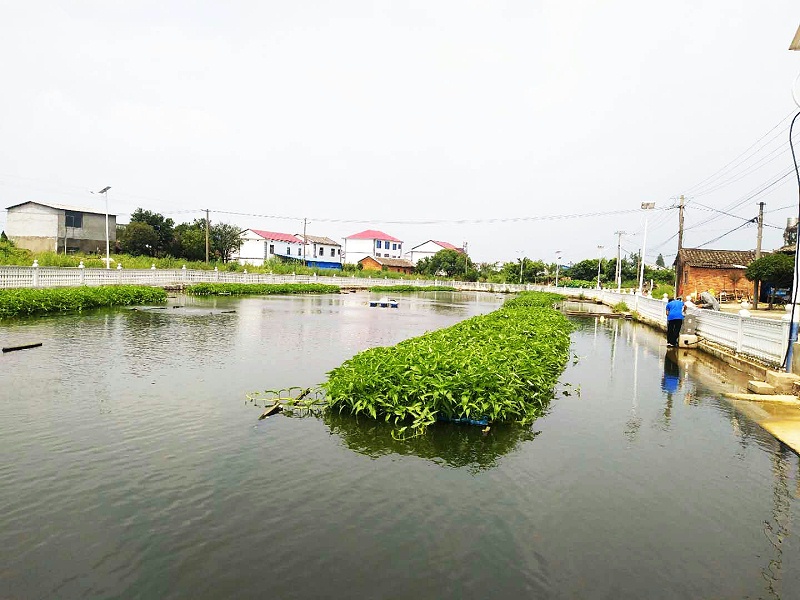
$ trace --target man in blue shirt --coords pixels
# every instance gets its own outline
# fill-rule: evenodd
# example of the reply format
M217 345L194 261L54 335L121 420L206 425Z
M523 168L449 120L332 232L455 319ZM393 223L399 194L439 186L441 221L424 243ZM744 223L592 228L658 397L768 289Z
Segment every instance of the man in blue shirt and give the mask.
M668 301L666 306L667 328L667 343L668 347L674 347L678 346L680 333L686 308L680 296Z

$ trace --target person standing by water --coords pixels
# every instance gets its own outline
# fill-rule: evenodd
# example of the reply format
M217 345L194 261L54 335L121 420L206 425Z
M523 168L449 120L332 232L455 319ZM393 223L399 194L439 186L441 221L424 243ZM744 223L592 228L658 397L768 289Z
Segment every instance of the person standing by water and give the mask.
M686 307L679 295L669 301L666 306L667 328L667 347L677 347L679 342L679 337L686 309Z

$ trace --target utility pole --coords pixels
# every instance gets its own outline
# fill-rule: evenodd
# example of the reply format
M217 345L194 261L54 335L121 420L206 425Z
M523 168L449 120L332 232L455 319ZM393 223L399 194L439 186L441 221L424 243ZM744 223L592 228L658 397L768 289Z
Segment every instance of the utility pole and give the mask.
M207 265L209 262L209 234L210 226L209 209L205 209L206 216L205 239L205 261Z
M682 250L683 244L684 220L684 214L685 200L684 195L681 195L679 201L679 221L678 244L678 251Z
M639 295L643 295L644 274L645 258L644 260L646 246L648 219L648 213L645 212L645 219L643 240L640 259L640 270L638 291ZM642 210L647 211L651 210L655 208L655 202L644 202L640 204Z
M307 220L308 219L304 218L303 223L303 266L306 266L307 262L306 261L306 254L307 240L306 236Z
M758 228L757 233L757 243L755 253L755 259L758 260L761 256L762 237L763 229L763 215L765 202L761 201L759 205ZM759 282L757 278L754 282L753 303L753 308L758 309L759 286Z
M620 293L621 291L621 276L622 272L621 263L621 237L627 232L621 231L616 231L615 233L618 237L617 259L616 266L615 274L615 278L617 285L617 292Z

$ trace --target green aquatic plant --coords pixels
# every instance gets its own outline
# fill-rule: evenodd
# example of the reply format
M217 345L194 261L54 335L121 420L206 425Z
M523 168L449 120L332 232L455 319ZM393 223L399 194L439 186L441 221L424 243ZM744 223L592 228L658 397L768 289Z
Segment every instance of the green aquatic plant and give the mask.
M225 295L250 295L327 294L340 293L340 288L334 285L314 284L249 284L227 283L201 283L189 286L185 290L187 294L198 296Z
M0 318L60 312L75 312L90 308L165 303L167 294L163 289L146 286L132 285L113 285L115 286L51 288L44 289L32 288L6 289L0 290Z
M622 313L627 312L629 311L629 307L627 305L624 301L621 301L617 303L612 307L613 312L618 313Z
M571 326L566 317L551 306L562 298L554 294L527 292L508 300L502 308L492 313L471 318L449 328L427 333L390 347L373 348L360 353L330 372L328 380L322 385L331 408L394 423L398 426L397 433L402 436L409 427L417 435L438 419L467 419L528 424L542 414L553 396L553 388L569 357Z
M384 293L424 292L444 291L453 292L457 291L453 286L439 286L441 285L429 286L401 285L395 285L393 286L374 286L369 288L369 292Z

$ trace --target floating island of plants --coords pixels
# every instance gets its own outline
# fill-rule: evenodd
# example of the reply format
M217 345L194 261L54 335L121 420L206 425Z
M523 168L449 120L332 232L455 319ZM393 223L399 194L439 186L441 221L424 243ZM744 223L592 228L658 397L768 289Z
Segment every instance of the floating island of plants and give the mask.
M555 386L569 358L571 323L553 306L562 296L538 292L524 292L490 314L473 317L448 328L427 333L389 347L377 347L361 352L328 373L328 379L315 394L306 389L299 401L288 402L295 407L312 406L386 421L395 425L397 435L419 434L438 420L486 420L491 423L510 422L529 424L542 415L553 396Z

